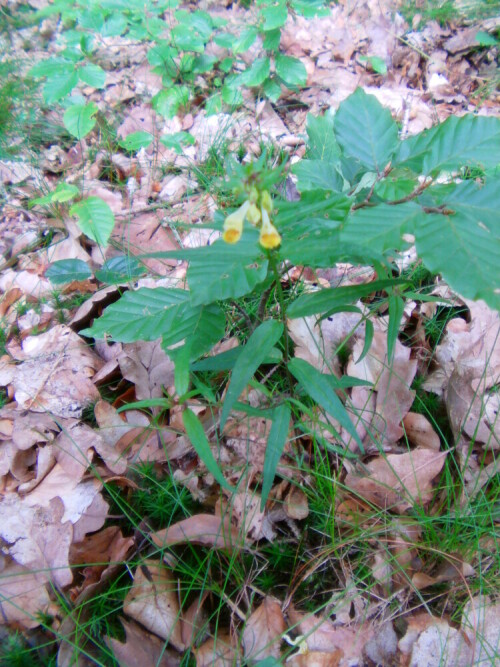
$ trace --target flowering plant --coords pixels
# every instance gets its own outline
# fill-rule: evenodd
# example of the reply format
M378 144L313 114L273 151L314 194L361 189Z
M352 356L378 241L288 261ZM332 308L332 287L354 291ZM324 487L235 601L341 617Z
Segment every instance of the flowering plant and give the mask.
M269 374L281 373L288 390L272 395L261 416L272 421L265 461L262 498L268 493L282 449L288 437L292 406L316 404L327 414L333 417L364 451L352 418L355 412L345 408L346 388L332 373L325 373L303 359L294 358L289 319L302 319L316 356L331 360L359 326L365 326L362 357L370 351L374 329L370 318L387 313L388 364L392 359L407 297L414 298L404 277L394 277L396 255L415 243L421 260L431 271L440 272L450 285L468 298L482 298L493 307L500 307L498 289L498 248L492 241L498 222L499 179L496 164L500 138L499 119L473 116L453 117L424 133L400 141L396 122L374 97L358 89L334 114L307 118L308 148L305 158L292 167L300 197L287 199L284 167L270 168L268 155L247 164L232 162L227 165L228 190L237 206L228 216L219 211L207 226L222 231L222 238L209 246L160 254L188 261L187 289L143 288L128 291L83 334L125 342L162 339L162 346L175 363L175 402L182 404L195 397L221 407L220 432L234 407L255 416L260 411L239 401L242 393L255 376L264 383ZM307 291L288 276L289 267L306 268L309 274L344 263L374 266L376 279L366 284L326 287L318 276ZM356 326L335 350L328 350L319 332L322 320L343 310L360 314ZM193 427L196 417L186 409L186 431L205 462L217 470L200 425ZM231 373L218 395L197 374L211 370ZM235 334L243 344L213 356L214 345ZM371 310L360 306L359 299L377 294ZM471 167L481 168L481 178L471 178ZM360 125L359 117L371 121Z

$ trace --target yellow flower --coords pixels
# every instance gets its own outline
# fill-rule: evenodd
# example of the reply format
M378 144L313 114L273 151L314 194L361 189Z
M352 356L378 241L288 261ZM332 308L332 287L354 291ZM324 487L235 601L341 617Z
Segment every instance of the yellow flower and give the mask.
M253 203L251 203L248 209L246 216L249 222L254 226L258 224L261 220L261 213L259 208Z
M243 225L250 203L249 201L245 201L243 205L236 211L231 214L225 219L223 227L223 240L228 243L233 244L239 241L243 230Z
M268 191L266 190L261 193L261 204L262 208L266 210L269 214L272 213L273 209L273 203L270 195Z
M261 208L262 218L262 224L259 241L264 248L273 249L279 246L281 242L281 237L275 227L270 221L269 215L265 208Z

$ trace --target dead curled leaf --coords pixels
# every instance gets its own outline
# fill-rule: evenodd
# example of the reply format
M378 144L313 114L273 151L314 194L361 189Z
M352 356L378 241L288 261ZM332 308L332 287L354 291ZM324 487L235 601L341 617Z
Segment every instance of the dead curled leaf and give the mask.
M47 412L60 417L80 417L84 407L99 399L99 394L93 383L91 378L101 365L100 360L76 333L64 325L58 325L45 333L25 339L20 350L14 354L16 360L22 362L17 365L4 363L0 368L0 385L6 386L12 384L16 400L20 408L37 412Z
M280 656L280 645L283 633L287 630L280 603L274 598L270 597L266 597L258 608L252 613L244 627L242 637L242 641L245 658L255 660L262 660L268 657L273 657L278 660Z
M48 577L42 572L37 572L28 567L24 567L15 562L6 563L3 556L0 565L0 614L1 622L12 624L25 629L35 628L41 623L36 614L46 612L50 604L50 599L46 584Z
M107 637L106 642L112 650L115 658L119 663L121 667L145 667L152 664L156 667L175 667L181 663L181 656L165 646L165 642L152 633L148 632L140 625L131 621L120 619L126 634L126 641L123 643L112 637Z
M346 476L345 485L361 497L384 509L391 509L400 513L404 512L415 504L424 505L431 501L433 492L432 482L440 472L444 464L446 452L438 452L428 449L417 449L410 452L377 457L364 466L366 473L362 474L361 469L356 473L350 473Z
M238 663L239 654L234 642L229 634L223 631L218 633L216 638L211 638L204 642L198 649L194 650L197 667L232 667Z
M229 519L207 514L198 514L176 523L165 529L152 534L151 538L156 545L161 548L182 543L192 543L215 547L232 549L241 541L241 537L236 529L230 525Z
M359 416L364 420L366 430L371 431L376 439L384 443L394 443L404 436L404 431L401 425L401 421L409 411L414 400L415 392L410 387L417 369L417 361L410 359L411 350L396 340L394 355L392 364L387 364L387 335L385 331L376 330L374 334L372 344L368 353L361 362L355 362L361 355L364 343L360 337L355 343L352 357L347 366L347 374L372 383L376 395L375 414L370 410L359 410ZM350 440L348 435L346 442Z
M368 624L345 627L335 626L331 620L308 614L303 614L292 606L288 610L288 616L291 624L295 626L298 633L303 636L307 646L307 654L314 652L325 654L334 654L338 665L347 666L350 660L358 660L366 643L374 636L374 629ZM299 662L291 664L304 665L314 665L314 662L305 662L299 659ZM330 664L325 657L321 657L319 665Z
M134 577L134 582L125 599L123 608L125 613L158 636L167 641L181 652L186 648L182 640L180 618L180 610L178 598L178 586L169 569L160 561L149 559L138 565Z
M438 435L434 430L432 426L425 416L417 413L410 412L403 418L403 425L409 441L417 447L424 447L439 451L440 447L440 439Z

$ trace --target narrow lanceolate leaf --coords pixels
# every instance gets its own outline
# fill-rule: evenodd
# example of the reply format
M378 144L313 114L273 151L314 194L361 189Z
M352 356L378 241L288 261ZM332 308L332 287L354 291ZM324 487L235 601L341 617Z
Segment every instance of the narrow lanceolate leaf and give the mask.
M347 157L355 158L370 170L382 172L390 160L399 145L397 125L392 118L390 111L382 106L374 96L367 94L360 87L341 104L334 118L334 129L337 140Z
M338 421L354 439L363 453L364 448L349 415L344 406L332 388L327 375L324 375L312 366L302 359L294 358L289 362L288 367L290 371L298 381L309 396L330 415Z
M89 197L73 205L70 209L70 214L78 217L78 225L84 235L91 239L101 246L106 246L113 230L115 222L113 212L107 203L99 197Z
M307 79L307 72L303 63L298 59L293 57L276 54L275 61L276 72L281 79L289 86L305 86Z
M389 306L389 324L387 336L388 352L388 363L390 364L392 361L396 343L398 337L400 324L404 311L405 302L403 298L397 295L391 295L388 300Z
M456 116L451 116L443 123L409 138L402 142L395 157L394 166L404 166L419 174L435 175L444 170L455 170L462 166L479 164L485 168L493 167L498 164L500 152L500 119L493 117L480 117L470 114L460 118Z
M484 299L491 307L500 309L500 295L497 290L500 283L500 220L498 216L498 203L500 199L500 182L490 181L479 187L471 180L458 185L454 192L446 199L446 206L455 213L447 215L431 214L420 217L414 224L414 233L419 256L431 271L440 273L450 286L464 296L473 299Z
M403 282L404 281L393 279L384 279L375 282L354 286L343 287L324 289L318 292L302 295L290 305L287 311L288 316L292 318L305 317L319 313L325 313L334 308L345 305L349 305L355 302L360 298Z
M398 250L408 245L401 237L410 230L417 215L422 215L420 207L413 201L397 205L380 204L376 206L363 208L354 211L349 214L340 233L340 241L345 244L363 244L377 253L381 253L387 250Z
M257 327L248 340L234 367L221 414L220 427L222 429L234 405L254 374L281 336L283 332L283 325L274 320L267 320Z
M125 293L120 300L108 307L102 317L95 321L91 328L84 330L83 335L96 338L103 338L107 335L117 342L133 342L139 340L153 341L161 337L166 348L187 338L191 340L193 353L199 356L210 349L224 335L225 321L224 314L216 304L205 307L191 305L189 292L184 290L159 288L154 289L142 288L135 291Z
M269 436L265 453L263 472L263 480L261 496L261 511L263 511L267 498L271 489L278 464L288 437L291 412L289 405L284 404L274 409L273 414L272 425Z
M179 397L187 393L189 386L189 364L191 352L191 344L189 343L182 346L182 347L175 356L174 386Z
M94 127L96 123L96 119L95 116L98 110L97 106L93 101L85 105L74 105L68 108L64 113L63 120L65 127L69 133L77 139L81 139L87 135Z
M216 481L222 486L230 491L234 490L225 479L213 455L207 438L202 425L198 418L190 409L186 409L183 413L183 423L188 437L196 452Z

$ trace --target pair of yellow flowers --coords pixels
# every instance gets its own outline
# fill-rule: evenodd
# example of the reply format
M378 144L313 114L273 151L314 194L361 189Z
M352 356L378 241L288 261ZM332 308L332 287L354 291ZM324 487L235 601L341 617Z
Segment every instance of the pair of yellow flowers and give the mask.
M254 188L247 199L239 209L228 216L225 220L223 227L223 240L228 243L233 244L240 240L243 230L243 226L245 219L255 226L260 225L260 234L259 241L262 247L269 249L273 249L279 246L281 242L281 237L276 229L270 220L270 214L273 208L271 196L268 191L263 191L260 195L260 207L257 206L258 194Z

